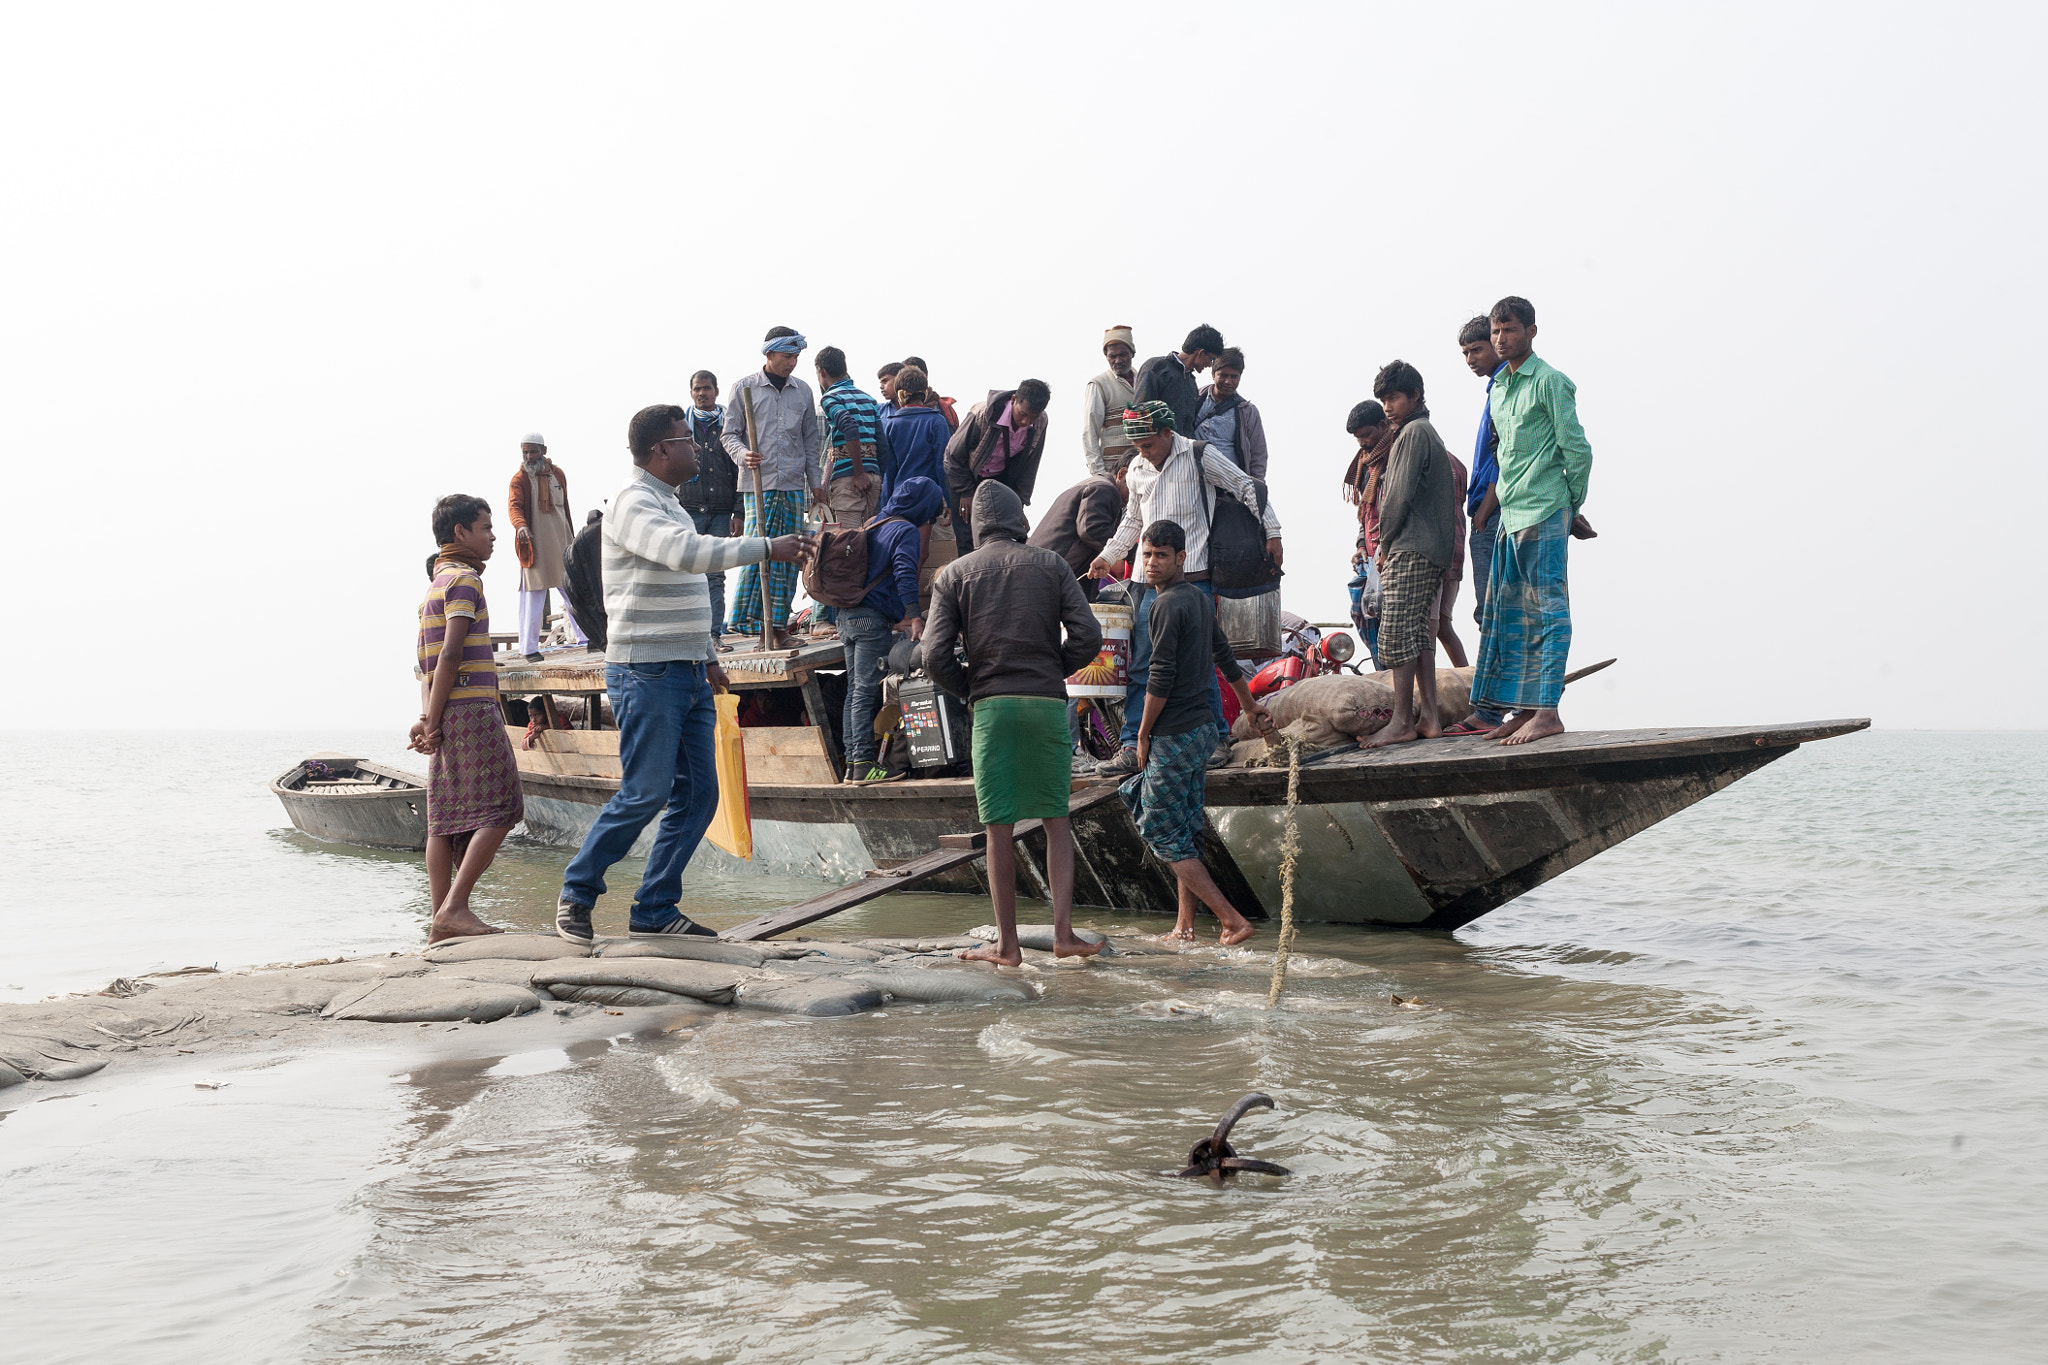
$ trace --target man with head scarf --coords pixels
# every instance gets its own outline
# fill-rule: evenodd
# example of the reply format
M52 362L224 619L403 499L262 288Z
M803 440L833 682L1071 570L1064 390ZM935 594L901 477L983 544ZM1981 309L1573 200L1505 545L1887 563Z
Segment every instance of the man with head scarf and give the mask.
M564 555L573 540L574 528L567 501L565 477L549 458L545 441L540 433L528 433L521 441L521 468L511 477L507 503L509 520L515 529L515 551L521 574L518 607L519 650L529 662L541 661L538 644L546 613L549 589L562 590L566 580ZM588 642L565 605L564 619L572 639L580 646Z
M739 465L745 536L772 537L800 533L807 505L825 506L821 459L823 436L812 388L793 375L800 355L809 343L792 328L770 328L762 346L763 368L735 383L728 396L722 438L725 449ZM729 617L731 631L757 635L762 629L760 567L749 563L738 575ZM779 631L787 623L798 577L796 564L775 562L767 566L773 624ZM751 471L760 470L764 495L758 502L751 488ZM751 406L758 449L749 448L747 414Z
M1209 528L1218 491L1227 492L1247 507L1260 507L1259 484L1219 452L1191 441L1177 430L1175 415L1163 401L1146 401L1124 414L1125 428L1137 451L1127 474L1128 498L1118 530L1089 569L1090 577L1109 577L1131 556L1143 528L1165 519L1181 526L1184 538L1184 576L1213 601L1210 583ZM1130 592L1135 608L1131 673L1120 751L1097 770L1104 775L1127 776L1140 770L1136 742L1149 658L1147 633L1153 590L1140 584L1135 571ZM1229 760L1229 726L1223 716L1220 689L1212 680L1210 694L1217 738L1210 762L1217 767ZM1282 561L1281 527L1269 500L1263 511L1267 553L1277 569Z
M924 532L945 507L944 494L936 482L917 475L902 480L866 530L868 589L858 606L837 610L837 629L844 648L847 688L843 716L847 782L884 781L890 773L877 762L877 740L873 728L887 656L897 634L914 641L922 638L924 622L919 613L919 573Z
M1106 329L1102 348L1110 368L1088 382L1084 398L1083 458L1091 476L1109 476L1128 454L1129 442L1122 430L1121 413L1136 403L1133 332L1129 326L1119 325Z
M1087 955L1099 949L1076 938L1071 926L1074 852L1068 815L1072 773L1064 679L1097 655L1101 630L1068 564L1055 553L1025 544L1029 529L1019 497L1009 486L993 478L976 487L971 512L976 548L945 567L935 579L923 653L926 670L939 686L970 701L973 715L972 756L978 816L987 830L987 866L998 931L998 943L961 956L1013 967L1022 962L1016 927L1016 866L1012 836L1016 821L1038 817L1045 824L1047 877L1051 884L1057 956ZM966 666L956 657L955 644L965 644Z

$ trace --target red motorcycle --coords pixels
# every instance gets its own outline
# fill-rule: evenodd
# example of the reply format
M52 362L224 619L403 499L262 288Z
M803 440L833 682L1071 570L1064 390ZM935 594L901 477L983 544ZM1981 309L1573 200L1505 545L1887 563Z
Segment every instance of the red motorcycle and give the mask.
M1263 698L1309 678L1343 672L1356 652L1355 642L1349 634L1340 631L1305 642L1304 652L1284 655L1258 670L1249 683L1249 689L1254 698ZM1349 671L1358 672L1354 665Z

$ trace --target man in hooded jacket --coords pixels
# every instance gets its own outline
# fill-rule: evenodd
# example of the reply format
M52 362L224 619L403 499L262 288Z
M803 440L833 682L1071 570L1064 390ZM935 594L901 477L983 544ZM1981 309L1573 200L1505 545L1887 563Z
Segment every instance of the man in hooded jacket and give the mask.
M998 930L998 943L961 954L964 958L1012 966L1022 962L1015 924L1016 878L1012 833L1017 820L1037 818L1044 822L1047 872L1053 895L1056 955L1088 955L1100 947L1077 939L1071 925L1074 856L1070 823L1071 751L1064 679L1096 656L1102 633L1070 566L1057 553L1025 544L1029 529L1018 494L994 478L976 487L971 512L976 548L944 568L934 581L931 612L924 640L924 666L937 685L970 701L973 713L972 754L978 815L987 832L987 866ZM955 655L955 645L965 645L965 667Z
M877 741L873 728L887 656L897 633L918 641L925 625L918 611L922 533L945 508L944 494L934 481L914 475L900 482L867 530L868 591L858 606L837 612L837 629L845 650L847 688L843 716L847 782L880 781L890 775L877 761Z

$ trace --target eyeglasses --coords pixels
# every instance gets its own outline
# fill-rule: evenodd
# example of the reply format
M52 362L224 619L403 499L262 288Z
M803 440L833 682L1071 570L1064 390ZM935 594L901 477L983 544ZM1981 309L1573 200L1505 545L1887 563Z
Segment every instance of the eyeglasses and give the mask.
M664 447L676 442L689 442L694 446L695 442L693 437L688 435L665 438L656 444Z

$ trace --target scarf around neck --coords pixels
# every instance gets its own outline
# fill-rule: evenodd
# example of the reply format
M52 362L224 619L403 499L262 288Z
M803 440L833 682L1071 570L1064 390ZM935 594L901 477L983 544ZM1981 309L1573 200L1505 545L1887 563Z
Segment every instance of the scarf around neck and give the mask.
M453 543L446 543L438 546L436 566L437 575L443 566L449 564L459 564L478 574L484 572L485 564L483 559Z
M1344 497L1347 502L1368 506L1376 505L1381 479L1398 430L1390 421L1371 447L1359 450L1354 456L1345 478Z

